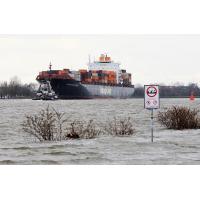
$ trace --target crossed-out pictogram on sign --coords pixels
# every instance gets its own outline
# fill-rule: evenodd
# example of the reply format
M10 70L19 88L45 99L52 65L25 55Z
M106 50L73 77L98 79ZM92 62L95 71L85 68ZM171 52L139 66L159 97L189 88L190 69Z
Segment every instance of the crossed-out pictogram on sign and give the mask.
M149 86L146 91L147 95L150 97L155 97L156 96L158 92L156 87L152 86Z

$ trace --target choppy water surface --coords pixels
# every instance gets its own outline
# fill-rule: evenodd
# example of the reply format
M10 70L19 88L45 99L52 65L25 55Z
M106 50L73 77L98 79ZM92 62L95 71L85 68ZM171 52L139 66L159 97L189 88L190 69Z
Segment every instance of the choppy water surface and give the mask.
M130 99L128 100L62 100L49 102L45 101L19 100L0 100L0 164L200 164L200 130L173 131L165 129L155 122L154 144L150 142L150 111L143 109L143 99ZM48 104L60 111L65 112L73 119L83 119L87 120L92 119L102 124L109 119L115 117L125 117L129 116L133 118L136 131L136 135L129 137L123 137L101 136L95 139L85 140L71 140L59 142L49 142L39 143L32 137L22 131L20 126L26 114L37 113L40 109L45 108ZM200 108L200 99L190 103L188 99L161 99L161 110L172 105L182 105Z

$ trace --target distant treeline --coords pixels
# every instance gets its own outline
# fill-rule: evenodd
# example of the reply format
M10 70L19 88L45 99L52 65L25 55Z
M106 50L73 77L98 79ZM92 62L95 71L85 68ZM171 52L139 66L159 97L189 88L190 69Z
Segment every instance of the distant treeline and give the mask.
M5 81L0 83L0 98L2 99L7 98L5 99L14 98L30 98L34 96L34 93L36 85L32 83L28 84L22 84L20 80L16 77L13 77L9 82Z
M163 98L173 98L189 97L192 93L195 97L196 96L200 97L200 89L197 84L192 83L186 86L180 85L169 86L161 85L160 86L160 97ZM136 97L140 98L144 97L144 87L142 86L138 86L140 87L136 87L135 90L134 97Z
M26 84L22 84L18 77L13 77L9 82L5 81L4 82L0 82L0 99L7 98L29 98L34 97L35 92L37 88L37 84L32 83ZM200 97L200 89L197 84L193 83L190 84L186 86L182 85L165 86L167 85L160 85L160 97L163 98L175 98L188 97L192 94L197 97ZM136 86L135 88L135 92L133 96L134 99L134 97L139 98L143 98L144 96L144 87L142 86Z

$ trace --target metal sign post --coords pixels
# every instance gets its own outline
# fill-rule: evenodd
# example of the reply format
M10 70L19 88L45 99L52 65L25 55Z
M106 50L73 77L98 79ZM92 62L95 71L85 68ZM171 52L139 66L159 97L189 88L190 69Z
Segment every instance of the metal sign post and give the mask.
M151 109L151 142L153 142L153 132L154 128L153 119L153 109Z
M153 140L154 134L153 136L154 129L154 125L153 110L156 109L160 108L160 104L159 91L159 86L157 85L145 85L144 88L144 93L145 91L144 98L144 108L151 110L151 142L153 142Z

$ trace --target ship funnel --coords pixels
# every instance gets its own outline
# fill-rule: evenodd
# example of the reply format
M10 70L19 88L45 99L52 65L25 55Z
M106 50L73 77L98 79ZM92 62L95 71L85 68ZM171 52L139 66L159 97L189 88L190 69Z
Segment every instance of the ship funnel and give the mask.
M99 58L100 63L101 62L104 62L105 60L105 55L103 54L101 54Z

